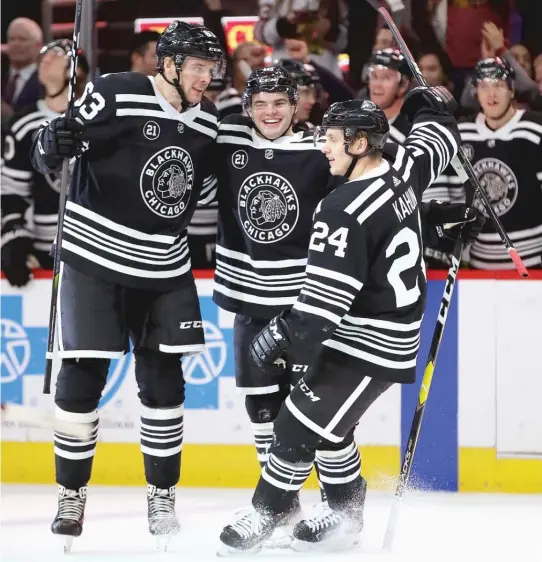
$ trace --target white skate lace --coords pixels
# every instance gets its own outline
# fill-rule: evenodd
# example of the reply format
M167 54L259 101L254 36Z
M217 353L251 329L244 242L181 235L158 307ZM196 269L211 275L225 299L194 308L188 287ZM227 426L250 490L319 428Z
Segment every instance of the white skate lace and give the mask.
M159 490L149 485L148 489L149 491L149 504L151 516L154 519L165 519L175 515L174 502L173 498L170 496L171 492L170 490Z
M254 535L260 535L262 532L265 525L270 518L254 510L239 519L231 526L243 539L247 539Z
M58 518L79 521L83 513L85 504L86 492L86 488L82 488L78 491L65 489L62 485L58 487L59 497Z
M305 524L307 525L311 532L318 532L326 529L335 525L339 525L343 520L343 516L329 508L325 508L322 513L316 516L311 519L305 520Z

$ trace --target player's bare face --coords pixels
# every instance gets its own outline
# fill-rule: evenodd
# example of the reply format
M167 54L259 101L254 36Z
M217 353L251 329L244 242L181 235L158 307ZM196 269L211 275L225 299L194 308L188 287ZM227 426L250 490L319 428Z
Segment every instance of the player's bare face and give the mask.
M370 100L380 107L380 109L385 110L395 102L399 95L401 76L399 72L388 68L375 66L370 69L369 78L369 86Z
M298 121L308 121L312 108L316 102L316 93L314 87L309 87L303 86L298 88L299 97L298 106L296 117Z
M68 68L68 59L66 54L61 48L50 48L40 57L38 69L38 75L40 83L44 86L47 91L51 93L55 93L59 91L64 87L67 76Z
M216 70L216 62L191 57L187 57L183 65L180 80L184 93L189 103L199 103L205 91L213 78L213 74Z
M257 128L263 136L269 139L274 140L286 134L291 134L290 128L292 123L293 117L296 111L296 106L291 104L286 93L259 93L253 95L250 113L253 120Z
M330 128L326 130L325 138L325 142L321 150L328 160L330 168L330 173L333 175L344 175L352 161L352 157L346 154L345 149L345 141L343 131L340 129L334 129Z
M509 108L513 97L513 92L509 87L505 80L497 80L487 79L481 81L477 87L477 91L478 99L484 114L491 119L500 119L506 112Z

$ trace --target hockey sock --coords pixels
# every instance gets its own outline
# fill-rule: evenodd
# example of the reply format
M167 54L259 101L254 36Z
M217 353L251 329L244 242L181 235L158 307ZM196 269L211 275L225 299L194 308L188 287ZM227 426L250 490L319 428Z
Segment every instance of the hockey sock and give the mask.
M76 424L92 424L93 428L88 438L70 437L55 430L54 435L54 444L56 479L58 484L70 490L76 490L87 485L91 475L93 458L95 453L98 433L98 410L87 413L75 413L64 411L56 405L55 412L55 418L64 422Z
M147 483L161 489L168 489L178 483L180 477L181 455L183 440L183 423L184 405L171 408L151 408L141 405L141 426L140 433L145 472Z
M274 433L273 426L273 422L269 422L265 423L251 423L254 437L255 446L256 446L258 460L262 468L267 464L269 454L269 450L273 441Z
M327 501L327 495L324 488L320 475L320 470L318 462L316 458L314 465L315 470L317 475L318 482L321 498L322 503L326 503Z
M340 450L319 450L315 453L320 473L320 478L325 490L330 508L342 511L355 511L362 510L365 498L366 485L360 474L361 462L359 451L355 442Z
M312 471L313 466L313 462L288 462L278 457L274 454L270 454L266 465L262 470L261 476L253 497L253 506L257 509L263 511L268 511L277 514L281 514L291 510L297 498L299 491Z

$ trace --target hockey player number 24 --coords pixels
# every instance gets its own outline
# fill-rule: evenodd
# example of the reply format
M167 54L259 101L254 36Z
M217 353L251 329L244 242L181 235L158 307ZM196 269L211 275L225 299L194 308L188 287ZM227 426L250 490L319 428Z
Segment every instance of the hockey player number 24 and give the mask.
M388 272L387 278L395 292L396 304L398 308L410 305L417 301L421 293L418 284L418 267L424 267L420 263L420 247L417 234L411 228L405 227L396 234L389 245L386 250L386 257L388 258L394 255L399 246L406 243L408 247L408 253L394 260ZM408 288L401 277L402 274L408 270L416 267L414 274L414 278L415 282L413 288Z

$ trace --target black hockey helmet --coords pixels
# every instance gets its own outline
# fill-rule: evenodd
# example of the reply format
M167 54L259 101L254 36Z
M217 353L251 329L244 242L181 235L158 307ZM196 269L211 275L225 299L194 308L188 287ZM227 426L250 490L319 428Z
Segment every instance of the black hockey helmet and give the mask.
M175 19L162 33L157 43L156 52L159 72L167 83L175 87L181 98L184 111L194 105L188 102L180 84L180 75L184 61L188 56L216 62L213 78L223 78L226 66L224 51L216 35L203 25L193 25ZM164 72L164 61L167 56L174 61L177 77L171 81L166 78Z
M40 51L40 58L44 56L48 51L55 50L64 53L66 57L70 56L73 46L73 41L66 39L57 39L43 46ZM78 65L85 75L88 75L90 69L88 61L82 49L79 48L77 53L78 59Z
M351 100L332 104L324 115L321 126L317 128L314 137L315 141L325 135L327 128L334 128L342 129L344 134L344 145L345 153L352 157L352 161L345 175L349 177L359 159L370 154L376 150L382 150L389 136L389 124L383 111L375 104L368 100ZM350 153L350 146L359 131L366 136L368 143L368 149L361 154Z
M297 85L294 79L288 70L281 66L271 66L254 70L249 76L242 98L243 107L246 111L252 105L252 95L259 93L286 93L291 104L296 105L300 96L297 91Z
M504 80L507 82L509 89L514 89L515 72L512 66L504 59L497 57L493 58L486 58L477 62L474 71L473 83L476 86L482 81L487 79L492 80Z
M369 68L382 67L397 71L404 77L411 79L412 74L404 56L399 49L392 48L378 50L373 52L369 61Z
M288 71L296 83L298 87L313 87L320 82L319 77L315 69L312 65L306 64L290 59L281 59L273 61L273 65L281 67Z
M344 131L345 143L347 146L354 140L355 134L360 131L364 132L367 136L369 146L374 149L382 149L389 135L389 124L383 111L375 104L368 100L348 100L350 101L338 102L331 105L324 115L319 132L325 134L325 130L329 128L339 128Z

